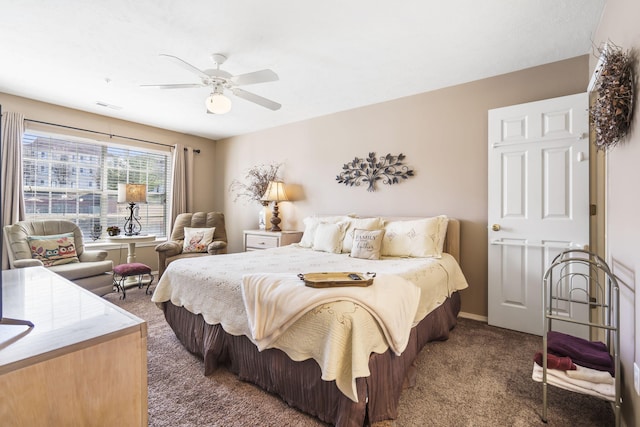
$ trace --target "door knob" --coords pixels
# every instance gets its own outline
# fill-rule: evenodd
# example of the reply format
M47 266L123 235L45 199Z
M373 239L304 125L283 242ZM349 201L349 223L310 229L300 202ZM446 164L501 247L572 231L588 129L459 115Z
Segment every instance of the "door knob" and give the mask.
M495 231L499 231L501 228L499 224L493 224L492 226L492 230Z

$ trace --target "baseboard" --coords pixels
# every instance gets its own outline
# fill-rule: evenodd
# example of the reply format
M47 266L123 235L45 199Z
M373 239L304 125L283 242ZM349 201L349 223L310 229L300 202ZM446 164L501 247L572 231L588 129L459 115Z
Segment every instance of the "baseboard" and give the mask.
M471 313L463 312L459 312L459 317L465 318L482 322L487 323L488 323L488 319L487 316L482 316Z

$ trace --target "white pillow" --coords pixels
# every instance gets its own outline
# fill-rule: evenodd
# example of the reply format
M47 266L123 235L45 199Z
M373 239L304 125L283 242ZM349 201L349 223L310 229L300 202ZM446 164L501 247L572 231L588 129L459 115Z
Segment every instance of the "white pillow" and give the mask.
M318 224L315 234L312 249L317 251L321 251L333 253L342 253L342 244L347 225L346 221L340 223L333 224L327 223L322 223Z
M380 259L382 243L385 230L381 229L377 230L370 230L356 229L354 230L353 244L351 252L351 257L365 259L376 260Z
M331 216L321 217L315 216L307 217L302 221L305 225L305 229L302 237L299 243L299 246L309 248L313 248L314 239L317 227L321 222L326 223L336 223L347 219L350 217L343 215L338 216Z
M444 248L449 218L445 215L441 215L437 217L440 220L439 225L439 240L437 243L438 251L442 254L444 250Z
M441 234L440 225L442 222L442 217L434 217L425 219L402 221L393 221L386 223L384 227L385 231L381 252L383 256L410 257L429 257L440 258L442 253L441 246Z
M213 240L215 227L207 228L195 228L185 227L184 232L185 238L183 244L183 253L196 253L207 252L208 246Z
M377 217L375 218L349 218L346 223L348 224L343 242L342 253L350 253L352 249L353 238L354 236L354 232L356 229L369 230L375 230L380 229L384 226L382 218Z

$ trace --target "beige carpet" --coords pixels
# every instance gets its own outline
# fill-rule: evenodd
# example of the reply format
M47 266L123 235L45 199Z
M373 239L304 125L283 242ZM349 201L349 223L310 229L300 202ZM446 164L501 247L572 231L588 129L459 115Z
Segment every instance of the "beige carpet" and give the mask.
M417 358L418 374L416 386L402 392L398 420L378 423L374 427L400 426L544 426L539 417L541 410L541 384L531 381L532 357L541 344L542 338L488 326L483 323L461 318L448 341L429 343ZM203 362L184 349L164 320L162 313L140 289L127 290L127 300L120 301L117 294L108 294L106 299L148 321L149 426L321 426L325 424L290 407L278 398L238 379L222 368L209 377L203 376ZM550 387L549 426L613 426L613 412L608 402Z

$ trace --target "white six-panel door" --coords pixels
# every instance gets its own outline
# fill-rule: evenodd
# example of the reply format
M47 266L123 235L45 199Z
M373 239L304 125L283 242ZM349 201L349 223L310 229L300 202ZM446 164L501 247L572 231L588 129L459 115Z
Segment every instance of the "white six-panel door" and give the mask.
M542 280L544 272L555 256L566 248L582 248L589 244L589 197L588 97L585 93L491 110L488 117L488 226L488 284L488 324L541 335L543 330ZM588 305L564 306L565 311L581 310L585 319L588 315ZM566 330L580 336L587 336L585 330Z

